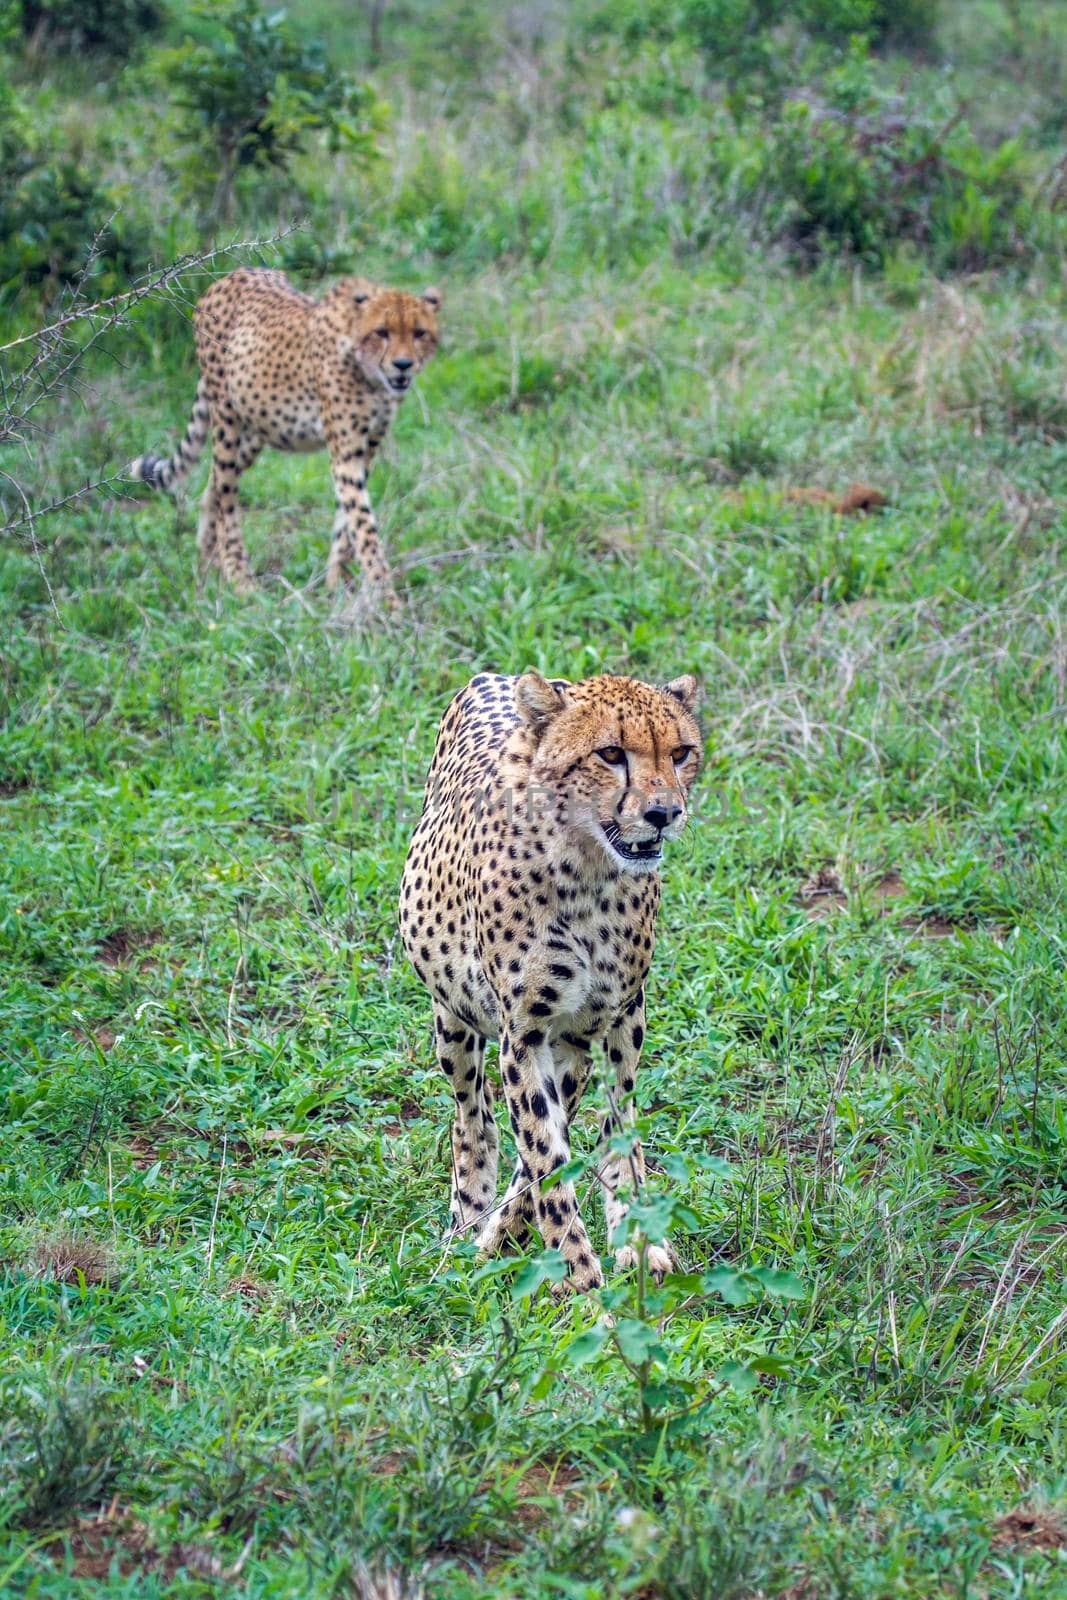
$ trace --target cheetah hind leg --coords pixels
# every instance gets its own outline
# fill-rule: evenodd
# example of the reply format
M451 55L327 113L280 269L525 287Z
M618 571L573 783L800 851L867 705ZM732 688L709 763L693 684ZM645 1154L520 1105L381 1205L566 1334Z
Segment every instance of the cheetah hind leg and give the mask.
M531 1182L521 1161L517 1161L508 1188L502 1201L486 1217L478 1233L477 1240L480 1249L488 1256L497 1254L507 1247L517 1248L525 1242L535 1223Z
M198 521L197 544L201 571L206 572L219 563L217 524L217 512L212 480L210 478L201 500Z
M215 491L215 474L211 472L200 505L197 540L201 568L206 571L213 566L223 566L219 543L219 506ZM252 433L244 433L239 440L235 456L234 469L238 477L254 463L263 449L263 443L259 436ZM238 587L252 588L251 576L245 572L245 578L250 580L243 586L238 575Z

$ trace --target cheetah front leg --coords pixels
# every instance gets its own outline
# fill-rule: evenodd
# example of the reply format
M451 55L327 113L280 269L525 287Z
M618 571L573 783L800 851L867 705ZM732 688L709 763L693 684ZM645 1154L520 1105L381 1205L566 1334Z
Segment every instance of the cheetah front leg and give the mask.
M497 1253L506 1240L515 1245L523 1243L536 1222L533 1184L520 1154L516 1161L511 1180L503 1200L487 1220L479 1237L480 1246L489 1254ZM565 1041L553 1047L568 1129L587 1084L592 1065L588 1044Z
M644 995L642 990L625 1012L614 1024L606 1036L605 1048L615 1076L615 1107L605 1118L602 1125L602 1136L605 1146L613 1134L632 1131L635 1118L632 1095L645 1029ZM634 1131L632 1144L628 1152L616 1155L608 1152L599 1169L603 1192L605 1219L610 1245L615 1230L627 1217L630 1201L643 1184L645 1177L645 1160L640 1140ZM662 1245L648 1244L646 1257L648 1269L659 1279L673 1268L675 1260L671 1246L665 1240ZM616 1265L620 1270L637 1266L638 1249L632 1242L614 1248ZM619 1199L619 1189L629 1191L628 1200ZM615 1114L616 1109L622 1122L621 1128Z
M478 1240L487 1251L498 1247L503 1236L525 1221L535 1220L547 1248L558 1249L567 1263L567 1286L582 1293L603 1283L601 1268L580 1215L574 1182L558 1182L541 1193L542 1182L570 1158L569 1120L560 1082L566 1071L562 1058L557 1063L542 1031L515 1020L501 1038L500 1067L518 1152L518 1163L502 1207L490 1217Z
M455 1100L455 1117L452 1134L452 1172L450 1218L450 1232L457 1233L476 1224L492 1204L495 1197L498 1162L498 1134L484 1071L484 1039L446 1008L435 1001L433 1008L439 1065L450 1080Z
M326 435L337 502L333 541L328 561L326 579L328 589L334 589L344 582L354 559L359 561L366 583L382 597L388 609L397 610L401 603L393 587L392 577L382 549L377 525L367 487L367 480L377 438L372 440L367 423L359 423L358 414L342 421L326 416Z

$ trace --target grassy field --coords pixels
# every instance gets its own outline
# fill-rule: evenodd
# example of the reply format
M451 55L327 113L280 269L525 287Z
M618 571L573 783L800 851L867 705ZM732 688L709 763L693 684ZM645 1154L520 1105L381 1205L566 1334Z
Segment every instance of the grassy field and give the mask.
M370 483L407 606L398 622L353 621L322 589L332 511L326 459L264 456L244 482L246 538L263 587L247 600L195 577L195 505L93 496L0 550L3 694L0 881L0 1595L390 1596L750 1600L996 1599L1067 1596L1067 994L1064 513L1067 443L1059 260L1008 275L940 281L917 270L874 276L842 263L799 277L779 256L726 241L688 260L448 262L414 246L402 279L442 282L446 344L407 405ZM573 678L613 670L659 681L692 669L705 685L706 760L694 826L669 857L639 1096L659 1211L672 1209L685 1276L642 1304L622 1277L598 1300L557 1304L517 1258L489 1270L465 1247L444 1256L450 1093L431 1055L428 1002L398 946L396 887L439 715L473 671L531 666ZM193 394L192 341L179 316L168 340L145 336L124 370L101 364L58 420L40 483L63 486L177 436ZM789 491L877 487L885 507L852 517ZM605 1306L631 1331L625 1350L602 1331ZM579 1145L592 1149L598 1093L590 1090Z

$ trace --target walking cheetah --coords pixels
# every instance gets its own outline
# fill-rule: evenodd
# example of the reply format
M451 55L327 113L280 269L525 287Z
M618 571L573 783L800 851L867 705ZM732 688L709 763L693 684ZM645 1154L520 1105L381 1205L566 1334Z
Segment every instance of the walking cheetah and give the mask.
M566 1258L568 1287L584 1292L604 1281L570 1182L559 1182L541 1194L539 1184L569 1157L569 1128L591 1072L591 1046L602 1041L613 1069L623 1122L633 1124L632 1091L645 1028L644 984L652 960L663 840L676 838L686 823L688 794L700 764L696 679L685 675L659 689L625 677L601 676L574 684L529 672L519 678L479 674L454 698L441 723L428 778L423 812L413 834L401 885L400 924L408 957L432 996L438 1058L454 1090L451 1220L453 1231L471 1227L488 1253L536 1224L545 1242ZM488 1038L500 1040L500 1072L519 1158L502 1205L495 1205L499 1141L482 1060ZM604 1153L599 1164L609 1239L627 1211L616 1191L644 1175L640 1144L630 1156ZM668 1250L650 1246L649 1265L660 1276L672 1263ZM618 1266L633 1265L635 1252L628 1246L615 1250ZM615 1125L610 1114L601 1127L605 1140Z
M398 605L367 490L367 478L377 450L413 380L437 348L441 293L430 287L419 296L384 288L358 276L340 281L318 301L296 289L281 271L242 268L216 281L199 300L194 317L200 376L191 421L177 452L167 459L146 453L131 464L130 475L154 488L169 489L187 475L211 433L213 456L212 473L201 504L197 546L205 566L218 562L225 577L241 590L251 586L248 557L240 529L237 496L239 478L267 445L288 451L328 449L338 505L326 579L332 589L346 576L354 557L391 609Z

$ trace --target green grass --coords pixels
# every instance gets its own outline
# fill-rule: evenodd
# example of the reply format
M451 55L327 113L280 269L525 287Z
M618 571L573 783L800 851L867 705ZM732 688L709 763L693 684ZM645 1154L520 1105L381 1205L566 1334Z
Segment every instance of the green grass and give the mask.
M417 239L398 270L382 245L365 269L443 287L445 346L407 404L370 485L407 605L398 623L355 623L322 589L332 510L326 458L265 455L244 481L245 532L263 588L247 601L195 576L195 476L189 504L95 496L38 524L39 552L13 539L1 546L0 939L0 1596L379 1596L676 1600L1000 1600L1067 1595L1067 1329L1062 1322L1067 1200L1065 418L1056 259L1021 274L940 284L903 260L881 280L830 267L803 278L731 241L683 265L663 252L610 266L533 246L488 266L464 246L451 263ZM428 999L405 962L395 923L396 887L440 712L477 668L576 676L611 670L662 680L692 669L705 685L706 760L693 826L669 857L639 1092L658 1207L685 1208L673 1232L688 1276L640 1311L626 1279L604 1292L621 1325L663 1323L645 1398L597 1324L603 1306L515 1293L520 1262L489 1272L464 1247L445 1257L450 1093L431 1055ZM34 492L62 491L179 435L195 389L190 333L181 315L150 307L122 348L124 367L94 366L32 462ZM859 479L887 493L881 513L848 519L786 497L790 486L842 489ZM405 138L436 127L437 100L406 112ZM592 1150L599 1093L591 1088L576 1144ZM1022 1505L1046 1518L1035 1535L1001 1519Z
M114 1495L131 1520L98 1534L122 1551L106 1593L128 1593L127 1567L147 1564L144 1593L201 1593L208 1561L237 1562L249 1595L351 1593L356 1560L422 1573L432 1594L772 1594L807 1577L818 1595L1062 1594L1063 1555L989 1550L999 1514L1064 1495L1063 1330L1042 1344L1062 1306L1064 1174L1064 802L1061 438L1012 415L1012 387L1040 376L1017 354L1027 291L960 292L960 326L946 331L936 303L905 314L842 280L796 282L765 269L750 280L646 272L639 281L450 284L447 348L406 409L373 487L410 607L400 626L348 628L320 589L331 513L325 459L265 457L247 479L247 534L265 588L248 602L194 582L193 516L162 501L89 507L53 521L44 545L58 619L30 552L5 556L4 1148L6 1589L40 1596L95 1592L60 1536ZM668 1377L692 1384L701 1406L677 1436L642 1435L628 1378L608 1357L572 1372L564 1348L598 1308L512 1300L508 1281L443 1258L449 1094L431 1059L427 1004L397 945L395 889L437 717L473 669L533 664L558 673L698 671L706 688L707 759L698 822L670 859L641 1088L653 1157L707 1151L731 1162L731 1177L695 1176L683 1263L786 1267L805 1283L804 1300L733 1307L707 1297L675 1316ZM114 460L159 442L183 418L190 378L138 372L98 392ZM842 485L856 476L890 492L881 515L846 520L781 498L786 483ZM57 1235L101 1247L86 1279L36 1256ZM783 1366L748 1394L715 1378L763 1351Z

